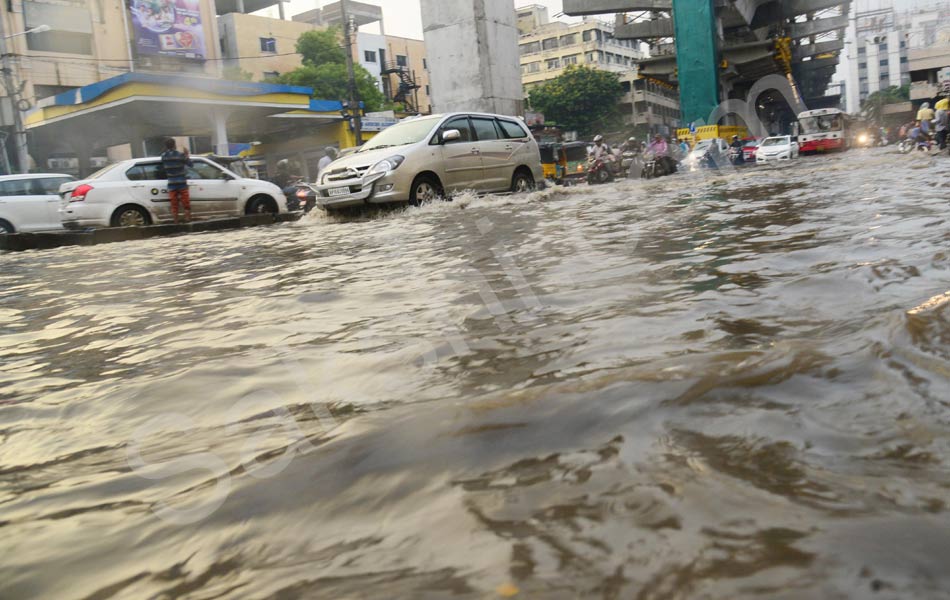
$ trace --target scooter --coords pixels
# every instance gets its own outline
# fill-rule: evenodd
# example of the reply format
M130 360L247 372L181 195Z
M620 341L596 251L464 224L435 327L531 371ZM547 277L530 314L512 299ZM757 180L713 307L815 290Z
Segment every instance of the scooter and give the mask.
M676 162L672 158L664 156L657 157L654 153L650 152L645 155L645 161L641 176L644 179L651 179L671 175L677 172Z
M615 174L612 167L612 163L603 158L592 158L588 162L587 180L589 185L600 184L605 184L613 181Z

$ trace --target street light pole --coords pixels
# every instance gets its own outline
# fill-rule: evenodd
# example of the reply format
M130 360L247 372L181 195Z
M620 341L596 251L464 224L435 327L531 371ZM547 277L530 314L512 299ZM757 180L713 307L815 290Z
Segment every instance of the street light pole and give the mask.
M341 16L343 25L344 39L344 43L346 50L346 63L348 74L349 100L349 107L351 114L353 129L357 146L362 146L363 142L362 135L361 109L360 109L355 77L355 73L352 48L352 41L349 21L346 8L346 0L340 0Z
M13 140L15 152L17 169L20 173L29 173L29 159L26 134L19 105L20 86L16 82L13 76L12 64L10 60L11 55L7 51L7 40L22 35L49 31L50 27L46 25L41 25L29 30L9 35L4 34L3 27L3 19L0 17L0 66L2 66L3 84L7 94L13 119Z

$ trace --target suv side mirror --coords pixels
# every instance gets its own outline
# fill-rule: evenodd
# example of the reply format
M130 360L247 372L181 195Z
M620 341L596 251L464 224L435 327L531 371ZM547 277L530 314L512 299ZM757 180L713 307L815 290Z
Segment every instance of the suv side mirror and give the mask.
M450 129L443 132L442 137L442 143L445 143L453 141L457 141L461 139L461 132L457 129Z

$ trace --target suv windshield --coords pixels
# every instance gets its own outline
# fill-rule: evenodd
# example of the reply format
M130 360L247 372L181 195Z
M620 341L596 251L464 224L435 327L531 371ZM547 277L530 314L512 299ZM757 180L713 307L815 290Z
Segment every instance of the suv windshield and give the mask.
M386 147L402 146L417 143L425 139L439 122L442 117L427 117L402 122L386 129L377 135L363 146L358 152L365 152Z

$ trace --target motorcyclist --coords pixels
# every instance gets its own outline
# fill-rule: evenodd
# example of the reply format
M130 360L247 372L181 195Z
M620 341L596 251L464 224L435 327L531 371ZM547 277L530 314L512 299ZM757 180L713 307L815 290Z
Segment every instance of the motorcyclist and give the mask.
M730 144L732 159L733 164L738 165L744 164L745 160L744 158L743 143L738 135L734 135Z
M676 161L669 156L669 146L662 134L657 133L648 148L648 152L652 152L657 163L662 164L666 173L671 174L676 172Z
M929 102L924 102L921 106L917 114L917 118L918 124L924 134L929 134L931 122L935 116L934 110L930 108Z
M593 140L594 145L591 154L592 158L597 159L601 159L609 161L613 161L613 154L610 147L606 144L602 135L596 135Z
M622 153L626 154L629 153L635 154L639 154L641 150L641 146L635 137L630 137L622 144L621 149Z

